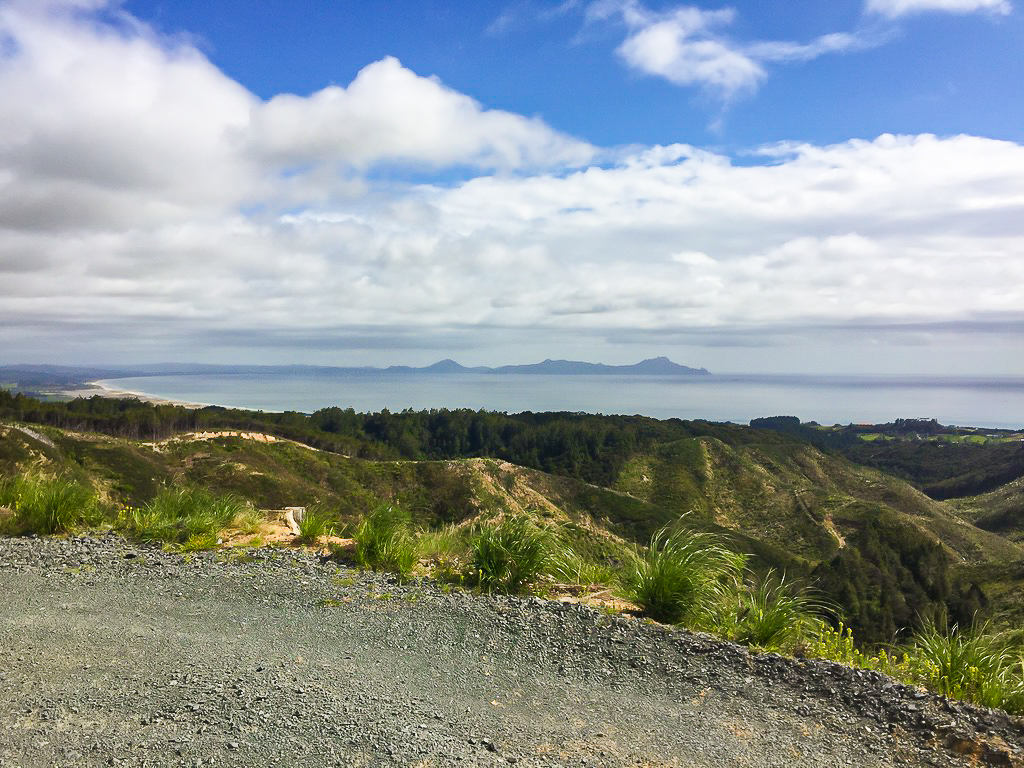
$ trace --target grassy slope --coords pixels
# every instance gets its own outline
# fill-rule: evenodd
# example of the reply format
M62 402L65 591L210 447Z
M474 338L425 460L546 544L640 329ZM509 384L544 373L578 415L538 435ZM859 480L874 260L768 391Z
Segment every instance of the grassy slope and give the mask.
M951 563L968 565L995 598L1018 602L1015 573L1005 569L1024 558L1022 545L969 524L964 501L957 509L931 500L902 481L825 454L803 443L752 442L729 445L710 436L679 440L631 458L610 490L485 458L430 462L386 462L359 460L322 452L284 441L270 444L232 437L201 441L173 441L154 446L127 440L34 427L53 441L53 448L20 431L0 427L0 474L37 466L88 476L110 499L134 505L149 501L163 484L186 480L218 492L233 491L264 510L294 505L317 506L335 523L352 524L380 503L397 503L408 509L421 526L463 521L504 511L527 511L558 525L574 547L592 556L618 560L629 542L644 543L656 529L686 513L693 527L728 532L735 548L755 554L761 567L780 567L804 575L842 550L846 540L871 523L913 531L921 538L941 541ZM977 509L990 509L1002 496L991 495L993 500L979 500Z
M1016 542L1024 542L1024 479L1018 479L984 495L951 501L950 505L967 521L978 527L998 534Z
M854 532L862 521L873 516L889 516L943 543L958 559L972 563L1001 562L1022 556L1024 550L1005 538L977 528L957 516L945 503L933 501L903 481L826 454L803 444L730 446L712 438L692 438L660 447L656 453L634 456L620 476L616 488L649 502L681 511L773 544L814 562L829 558L840 549L847 534Z
M69 467L94 478L112 498L135 505L150 500L161 486L178 479L241 495L260 508L319 505L341 522L357 520L381 502L396 502L408 508L421 525L463 521L489 510L541 510L549 517L597 526L635 542L645 542L656 529L686 513L696 527L729 530L742 540L762 542L768 559L816 562L832 557L866 517L889 515L938 540L961 560L974 564L1012 561L1024 557L1024 548L1007 538L1020 538L1020 522L1004 537L969 524L1019 510L1024 489L1013 486L951 508L948 503L935 502L902 481L829 455L803 444L729 444L704 436L660 445L654 453L635 455L625 466L614 488L606 489L492 460L476 459L434 462L382 462L354 459L318 451L284 441L270 444L230 437L201 441L171 441L155 446L117 438L39 428L57 446L52 449L19 430L10 431L0 443L0 470L40 463Z

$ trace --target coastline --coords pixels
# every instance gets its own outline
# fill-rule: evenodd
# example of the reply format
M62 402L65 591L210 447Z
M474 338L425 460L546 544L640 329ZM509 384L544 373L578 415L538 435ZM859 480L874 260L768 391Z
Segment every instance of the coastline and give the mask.
M425 374L327 376L298 374L269 377L258 375L207 376L178 387L173 376L92 379L85 377L54 386L49 396L74 397L136 398L147 403L197 409L214 406L269 412L295 411L307 414L328 407L352 408L360 412L469 408L505 412L581 412L599 414L637 414L657 419L679 418L743 424L767 414L784 414L824 424L886 423L901 417L935 418L944 425L969 425L981 429L1021 431L1022 424L1006 415L1024 412L1024 377L907 380L884 377L726 374L712 379L704 377L536 376L447 375Z
M60 393L64 397L75 398L79 397L86 398L96 396L114 399L127 398L133 398L156 405L169 405L178 406L190 409L200 409L212 405L207 403L199 403L169 399L141 392L112 387L108 385L101 380L86 382L86 389L67 390Z

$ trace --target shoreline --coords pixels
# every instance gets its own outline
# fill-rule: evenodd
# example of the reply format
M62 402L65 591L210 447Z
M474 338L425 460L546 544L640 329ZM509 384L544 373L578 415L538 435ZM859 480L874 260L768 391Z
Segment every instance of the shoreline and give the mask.
M133 398L155 405L168 405L195 410L211 407L270 412L280 412L291 410L307 414L327 405L308 405L304 410L301 404L291 408L283 408L275 402L278 408L220 404L213 402L198 402L186 399L178 399L116 386L118 379L69 382L63 387L42 395L61 399L88 398L97 396L107 398ZM1014 437L1024 440L1024 428L1018 423L1012 423L996 419L959 419L938 417L942 425L983 432L989 430L1009 433ZM530 408L522 408L466 404L453 406L449 404L431 407L461 407L517 413ZM816 419L820 423L852 424L856 423L875 424L887 423L883 420L837 418ZM371 404L353 402L348 405L361 413L368 413L380 410L382 406L376 402ZM744 425L747 418L737 419L735 415L701 417L711 421L728 422ZM677 414L667 415L636 410L628 412L645 414L654 419L684 418ZM719 381L721 386L729 386L735 379L724 375ZM542 411L552 411L567 410L563 407L538 409ZM385 401L383 406L397 412L402 408L389 406ZM144 380L131 383L146 386ZM580 412L603 413L599 410L588 411L584 410ZM1024 394L1024 379L1020 391ZM421 406L419 410L426 410L427 406ZM408 404L403 407L417 408Z
M86 398L96 396L113 399L128 398L133 398L156 405L169 405L178 406L190 409L199 409L212 406L212 404L169 399L143 392L123 389L108 386L101 380L86 382L86 389L66 390L59 393L63 396L72 398L81 397Z

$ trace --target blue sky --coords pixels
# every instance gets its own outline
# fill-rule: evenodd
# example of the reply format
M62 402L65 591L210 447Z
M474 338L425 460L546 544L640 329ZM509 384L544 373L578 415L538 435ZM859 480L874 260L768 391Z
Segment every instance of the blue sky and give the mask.
M345 85L368 63L392 55L418 74L439 76L445 84L491 107L541 117L553 127L600 145L694 143L738 150L783 139L830 143L891 133L973 134L1021 141L1024 137L1024 13L981 9L972 13L915 12L894 18L866 11L862 0L799 0L695 4L703 10L733 9L735 17L715 30L737 50L766 42L809 43L828 34L858 35L861 47L808 61L770 62L756 88L737 95L726 106L714 88L684 87L628 66L614 51L623 41L625 28L621 18L587 19L588 3L520 2L305 2L221 0L217 2L129 1L124 7L164 31L189 35L220 69L266 100L283 91L307 95L331 83ZM651 13L667 13L686 4L648 3Z
M346 364L426 364L442 357L489 365L564 357L622 364L659 354L716 371L1024 373L1024 9L1017 0L822 0L674 3L627 0L333 2L132 0L0 0L0 291L0 362L130 363L174 360Z

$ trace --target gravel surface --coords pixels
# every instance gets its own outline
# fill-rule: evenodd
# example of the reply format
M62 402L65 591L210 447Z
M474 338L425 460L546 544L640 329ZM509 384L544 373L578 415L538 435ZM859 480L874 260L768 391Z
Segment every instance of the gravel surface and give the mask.
M939 699L869 672L748 652L713 639L571 604L445 592L431 584L399 586L387 576L356 572L301 552L265 549L238 558L215 552L186 557L136 547L116 535L87 539L0 539L0 768L39 766L499 766L773 766L1024 765L1024 720Z

